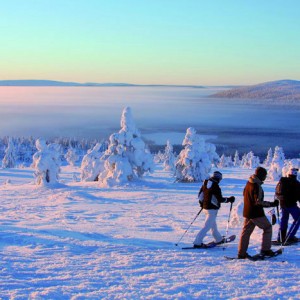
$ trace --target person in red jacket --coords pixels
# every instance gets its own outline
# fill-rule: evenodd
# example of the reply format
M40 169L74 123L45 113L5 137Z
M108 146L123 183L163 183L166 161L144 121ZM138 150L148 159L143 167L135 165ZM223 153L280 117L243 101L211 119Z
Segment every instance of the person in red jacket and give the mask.
M224 242L224 239L218 230L216 220L219 209L222 203L228 202L232 203L236 200L234 196L227 198L223 197L219 184L222 179L222 175L219 171L215 171L212 177L207 180L206 179L200 189L198 196L201 207L202 206L203 210L206 215L204 226L197 235L194 242L194 248L204 248L203 240L209 230L211 231L216 243L219 244Z
M238 259L246 259L248 255L247 250L249 245L250 237L256 226L263 230L263 236L261 248L261 255L266 256L274 256L274 252L271 250L272 232L272 226L268 219L265 215L264 211L264 207L275 207L279 205L278 199L273 202L264 201L264 192L262 188L262 185L267 176L267 170L262 167L258 167L255 172L249 179L245 187L243 192L244 200L244 207L243 211L244 221L243 227L239 243L238 252Z

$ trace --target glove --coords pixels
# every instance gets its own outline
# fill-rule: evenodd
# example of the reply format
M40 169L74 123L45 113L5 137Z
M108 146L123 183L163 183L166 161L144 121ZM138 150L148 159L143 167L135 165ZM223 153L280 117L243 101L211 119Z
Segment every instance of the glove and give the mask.
M279 201L276 199L275 201L270 203L270 206L273 207L278 207L279 205Z
M227 202L234 203L235 202L235 198L236 197L232 196L228 198L227 197Z

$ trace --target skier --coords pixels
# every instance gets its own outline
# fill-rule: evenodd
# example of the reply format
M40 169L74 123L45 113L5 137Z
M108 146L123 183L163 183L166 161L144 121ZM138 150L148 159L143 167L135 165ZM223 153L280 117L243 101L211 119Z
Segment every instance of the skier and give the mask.
M276 185L276 189L275 196L279 200L282 214L281 216L280 229L278 233L277 241L284 243L282 244L289 243L298 242L298 238L295 236L300 224L299 220L300 214L300 209L297 205L297 201L300 201L300 183L297 179L297 175L298 169L294 168L290 168L288 172L288 177L282 177ZM289 215L293 217L294 221L290 229L288 236L287 234Z
M232 203L236 200L234 196L227 198L223 198L219 184L222 179L222 175L219 171L215 171L212 176L204 181L200 189L198 194L199 202L203 210L206 215L204 226L197 235L194 242L194 248L201 248L205 247L203 240L209 230L211 231L216 243L220 244L225 242L225 239L221 235L218 230L216 220L219 209L221 205L220 203L225 203L229 202Z
M249 243L250 237L256 226L263 230L263 236L261 249L260 254L264 256L273 256L276 254L271 250L272 230L272 226L268 219L265 215L263 207L277 207L280 201L276 200L273 202L264 201L264 192L261 186L266 178L267 176L267 170L262 167L257 167L254 174L250 177L245 187L243 192L244 200L244 207L243 211L244 221L243 227L239 243L238 252L238 259L244 259L249 257L247 251Z

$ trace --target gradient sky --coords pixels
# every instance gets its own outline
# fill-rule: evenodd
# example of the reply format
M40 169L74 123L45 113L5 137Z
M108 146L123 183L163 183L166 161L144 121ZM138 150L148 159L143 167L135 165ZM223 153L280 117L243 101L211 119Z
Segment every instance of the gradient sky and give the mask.
M191 0L60 0L0 0L0 80L13 79L45 79L84 82L123 82L141 84L194 84L198 85L249 84L281 79L300 79L300 1L256 0L246 1L215 0L211 1Z

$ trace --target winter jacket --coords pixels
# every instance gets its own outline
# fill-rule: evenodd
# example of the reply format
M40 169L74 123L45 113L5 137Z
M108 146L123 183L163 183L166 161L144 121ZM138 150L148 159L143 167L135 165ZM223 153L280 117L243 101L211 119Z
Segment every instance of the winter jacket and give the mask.
M282 208L286 208L293 207L297 206L297 201L300 201L300 182L298 181L297 180L296 176L290 176L288 177L282 177L277 184L276 189L276 198L280 201L280 205Z
M249 179L245 187L243 192L244 200L244 204L243 215L244 217L249 219L253 219L265 216L265 215L263 207L270 207L272 203L265 201L264 200L264 192L261 186L263 183L256 175L252 175Z
M218 182L211 178L209 179L204 181L203 185L202 185L198 194L199 199L202 198L202 202L201 206L205 209L209 210L212 209L216 210L220 208L221 204L222 203L227 202L227 198L223 198L221 190L218 183ZM200 197L200 195L202 196L204 197Z

